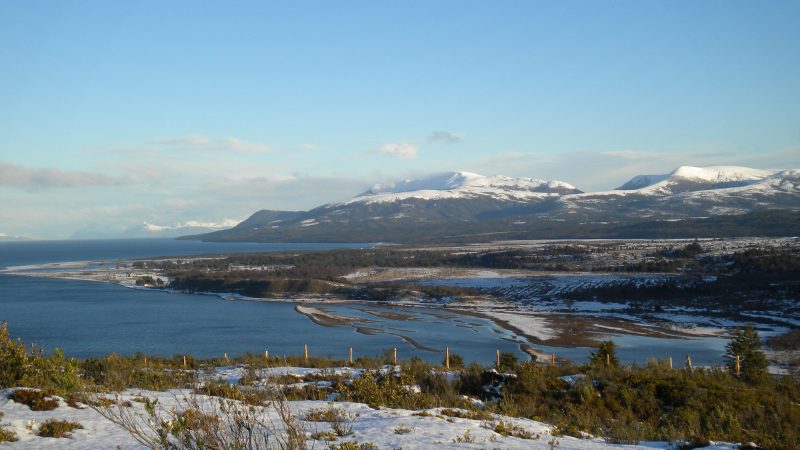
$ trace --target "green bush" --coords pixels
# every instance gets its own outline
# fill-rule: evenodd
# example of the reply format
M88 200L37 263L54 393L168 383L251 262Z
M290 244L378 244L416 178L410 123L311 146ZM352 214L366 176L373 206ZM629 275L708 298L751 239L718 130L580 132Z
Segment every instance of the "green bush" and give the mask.
M26 352L24 343L20 341L15 341L10 338L6 321L0 324L0 388L24 386L50 389L62 394L70 392L78 386L79 380L75 362L64 357L60 349L56 349L50 357L45 357L42 351L32 347L30 352Z
M0 388L15 387L25 374L26 354L24 346L22 342L12 340L9 335L7 323L4 320L0 326Z

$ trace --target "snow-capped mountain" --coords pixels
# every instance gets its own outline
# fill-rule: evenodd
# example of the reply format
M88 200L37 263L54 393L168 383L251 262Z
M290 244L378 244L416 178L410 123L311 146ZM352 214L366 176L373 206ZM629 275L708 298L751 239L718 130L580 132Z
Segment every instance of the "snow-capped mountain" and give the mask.
M227 229L236 226L240 221L226 219L218 222L208 222L193 220L173 225L159 225L151 223L145 221L134 225L113 227L98 225L85 227L71 234L70 239L115 239L138 238L173 238L191 234L207 233Z
M23 236L10 235L6 233L2 232L0 232L0 242L22 241L28 240L32 239L31 238Z
M757 182L777 173L778 171L763 170L734 166L715 166L702 168L689 166L683 166L666 175L641 175L633 178L617 189L620 190L636 190L641 193L658 195L741 186L745 186Z
M334 205L344 205L356 203L383 203L401 201L411 199L429 200L448 199L465 199L481 197L491 197L496 199L521 201L550 196L581 192L572 185L559 181L547 181L530 178L517 178L502 176L485 176L468 172L450 172L417 179L407 179L402 181L375 185L369 190L345 202Z
M659 180L637 189L620 189L603 192L594 192L563 196L559 199L558 206L549 212L554 217L571 217L583 220L625 220L629 218L640 218L661 220L739 214L775 208L800 208L800 190L797 182L798 170L775 171L728 166L703 168L682 166ZM644 176L632 178L626 185L631 186L643 182Z
M203 233L230 228L236 226L240 221L229 219L218 222L207 222L192 220L186 222L173 225L159 225L146 222L135 226L128 227L123 233L128 237L176 237L190 233Z
M206 234L201 238L213 240L298 241L351 241L369 242L388 241L405 242L475 236L505 238L536 238L586 233L587 227L592 227L591 237L603 237L608 228L650 223L665 223L707 217L727 217L781 210L800 211L800 170L763 170L729 166L699 168L684 166L664 175L644 175L635 177L616 190L583 193L571 184L559 181L481 175L468 172L454 172L376 185L365 192L345 201L323 205L309 211L260 211L231 229ZM800 230L800 219L795 226L791 215L779 218ZM759 229L738 227L736 233L758 233Z

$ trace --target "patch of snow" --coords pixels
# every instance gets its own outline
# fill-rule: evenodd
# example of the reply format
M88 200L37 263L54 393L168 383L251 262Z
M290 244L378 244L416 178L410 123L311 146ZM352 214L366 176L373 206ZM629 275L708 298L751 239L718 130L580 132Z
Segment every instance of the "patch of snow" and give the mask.
M338 205L345 205L355 203L382 203L413 199L421 199L425 200L471 198L486 196L499 199L520 201L546 198L550 196L558 196L560 193L578 191L573 185L559 181L548 181L531 178L518 178L502 176L485 176L468 172L451 172L418 179L409 179L397 182L374 185L371 189L364 193Z
M357 418L353 423L353 434L341 441L371 442L379 448L428 449L432 448L451 449L498 447L506 449L551 449L553 426L532 420L493 415L494 421L503 421L540 437L529 440L501 435L491 430L493 421L453 418L443 419L441 415L442 408L427 409L428 416L417 415L422 411L387 408L373 409L362 403L336 402L334 406ZM130 435L90 408L77 409L66 406L63 401L57 409L50 411L32 411L26 406L15 403L7 398L10 389L0 392L0 409L4 414L2 426L17 433L19 439L12 447L25 449L54 448L83 449L108 448L138 449L145 448ZM668 449L672 447L668 442L643 442L637 445L620 445L610 444L599 438L583 439L558 435L559 449L591 450L596 449ZM161 412L185 407L185 397L189 392L179 390L160 392L129 390L120 394L120 400L132 400L137 397L156 399ZM311 441L310 432L329 430L329 424L301 421L311 409L327 409L331 404L324 401L289 401L288 405L294 416L299 418L307 433L309 447L323 447L322 441ZM73 421L81 424L85 428L74 431L71 438L45 438L37 436L35 432L40 424L50 418ZM265 408L263 423L274 424L279 430L281 422L272 408ZM706 448L710 450L732 450L737 447L732 444L716 443ZM201 406L211 408L212 398L200 395L196 398ZM467 433L474 438L474 444L456 443L458 437L463 437ZM131 406L134 410L133 414L144 413L143 404L134 401ZM397 427L410 428L410 433L400 435L394 432Z

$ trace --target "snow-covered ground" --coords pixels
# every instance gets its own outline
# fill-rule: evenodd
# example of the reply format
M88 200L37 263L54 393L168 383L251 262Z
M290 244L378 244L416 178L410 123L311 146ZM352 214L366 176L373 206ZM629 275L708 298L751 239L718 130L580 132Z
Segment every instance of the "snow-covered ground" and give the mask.
M637 445L611 445L600 438L578 438L552 435L552 426L536 421L494 415L490 420L477 420L453 417L442 414L441 408L416 411L387 408L374 409L362 403L313 401L290 401L289 406L293 415L302 420L309 448L327 448L327 443L312 438L312 434L332 430L328 422L311 422L303 420L311 409L339 408L352 419L352 435L339 437L336 442L351 441L362 443L370 442L380 449L469 449L492 448L515 449L550 449L557 442L557 449L672 449L674 445L664 442L643 442ZM0 421L4 429L15 431L19 440L6 446L31 449L53 448L64 449L89 449L112 448L132 449L145 448L129 434L89 407L72 408L59 399L59 407L51 411L31 411L27 406L15 403L7 397L11 390L0 391L0 409L5 415ZM136 412L145 415L141 398L157 399L160 410L167 411L173 408L182 409L190 395L188 391L175 390L166 392L129 390L122 393L119 399L128 401ZM84 428L73 431L70 438L50 438L36 436L40 425L48 419L66 420L80 423ZM492 429L500 421L526 431L533 439L500 435ZM263 413L276 432L281 429L281 422L273 409L267 407ZM719 443L705 448L721 450L732 450L739 447L732 444ZM215 401L205 396L196 396L198 404L211 408Z

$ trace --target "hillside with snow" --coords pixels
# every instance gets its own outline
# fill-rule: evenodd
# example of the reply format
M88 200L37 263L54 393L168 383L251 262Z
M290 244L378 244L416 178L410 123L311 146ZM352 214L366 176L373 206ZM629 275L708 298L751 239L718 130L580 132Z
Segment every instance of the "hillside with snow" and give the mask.
M642 450L675 450L682 442L649 441L624 444L586 433L582 439L565 435L552 425L533 420L457 408L429 408L417 410L370 406L363 403L336 401L298 400L278 403L296 422L292 425L303 435L303 446L297 445L290 448L431 449L478 449L482 448L592 450L617 449ZM289 448L280 445L280 439L287 434L287 425L275 406L255 407L179 389L162 392L132 389L119 393L107 393L89 397L96 404L92 407L73 398L69 403L63 398L55 397L55 408L51 410L34 410L9 398L15 388L0 390L0 431L13 434L15 441L8 443L12 448L33 449L47 448L86 449L114 448L133 449L153 448L143 443L158 440L157 426L145 420L148 416L144 402L151 401L157 418L165 423L180 415L174 411L194 413L193 417L215 417L225 431L229 421L253 427L252 448ZM276 380L280 377L303 380L304 376L318 380L334 376L356 379L364 375L365 370L346 367L315 369L296 367L274 367L254 371L262 387L280 386ZM235 387L247 373L244 367L215 367L214 378ZM41 435L47 423L54 420L77 424L77 428L59 437L46 437ZM321 411L337 411L342 418L340 423L312 418ZM734 450L740 446L732 443L714 442L705 448L719 450ZM128 425L136 423L139 427L135 436L113 422L110 416ZM331 381L296 382L292 387L322 386ZM177 433L169 441L177 448L191 448L176 437ZM477 409L485 407L483 400L471 399ZM216 436L233 440L234 432L221 433ZM337 427L348 430L338 435L333 430ZM107 406L103 407L96 399L105 399ZM448 377L458 377L458 372L450 372ZM203 435L198 430L195 439L200 440ZM197 428L200 422L186 421ZM242 411L250 411L250 415L236 414ZM572 378L565 376L565 382L572 383Z
M273 241L318 242L365 241L419 242L439 239L472 240L488 236L506 239L620 237L640 236L653 237L709 235L720 236L795 234L800 231L793 214L800 209L800 170L764 170L733 166L692 167L683 166L665 175L638 175L616 189L602 192L582 192L571 183L523 177L486 176L468 172L452 172L380 184L350 199L320 206L309 211L259 211L233 228L202 235L201 239L235 241Z
M402 181L376 185L366 192L336 205L346 205L356 203L385 203L412 199L429 200L452 199L464 199L482 197L488 197L499 200L521 201L582 192L570 184L559 181L548 181L531 178L517 178L502 176L485 176L468 172L451 172L418 179L407 179Z
M668 195L682 192L706 190L744 186L758 182L779 172L734 166L715 166L703 168L688 166L682 166L668 174L660 175L642 175L635 177L624 184L617 190L635 190L645 194L660 195Z

